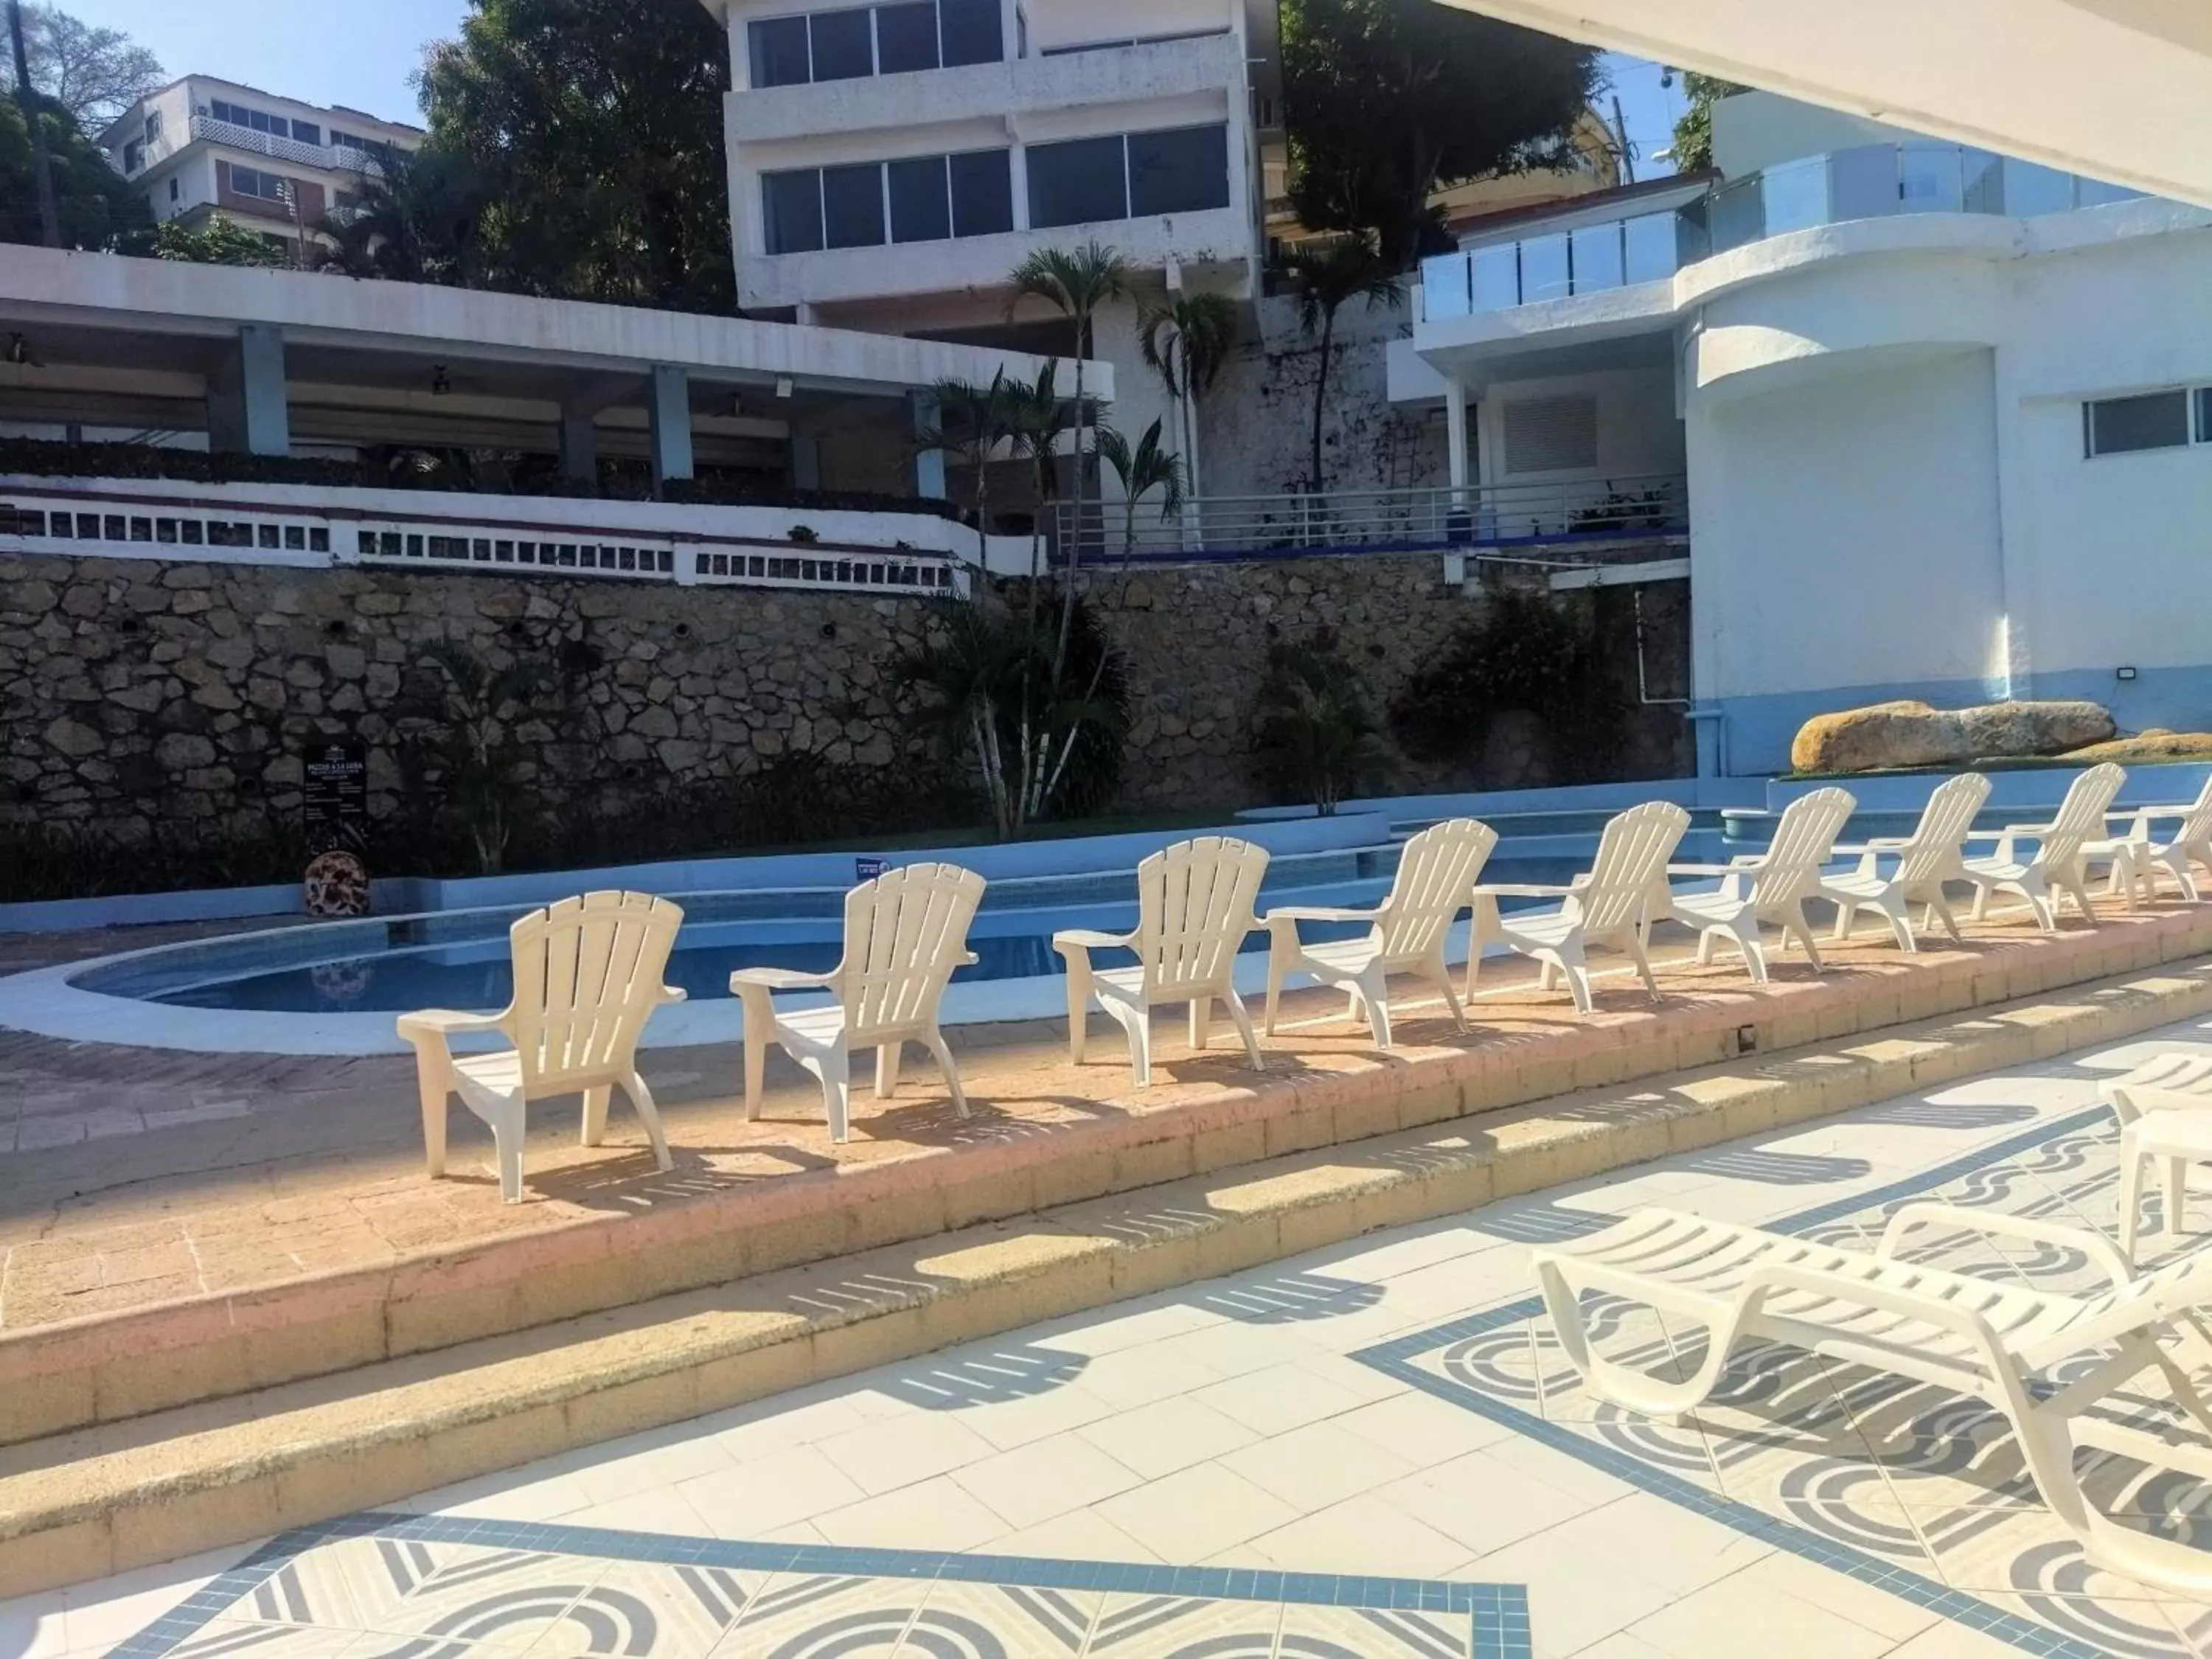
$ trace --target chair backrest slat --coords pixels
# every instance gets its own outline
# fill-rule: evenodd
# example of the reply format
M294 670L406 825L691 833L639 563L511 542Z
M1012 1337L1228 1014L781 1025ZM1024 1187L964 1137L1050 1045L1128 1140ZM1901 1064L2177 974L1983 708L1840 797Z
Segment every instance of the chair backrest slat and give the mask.
M1618 933L1634 924L1654 893L1664 884L1665 869L1689 823L1689 812L1675 803L1652 800L1615 815L1606 825L1587 881L1569 902L1587 930L1598 934Z
M2198 844L2212 837L2212 775L2208 775L2206 781L2187 813L2171 834L2172 843L2185 846ZM2154 822L2150 828L2152 839L2158 839L2158 827Z
M1895 878L1904 886L1918 886L1954 875L1961 867L1967 837L1991 790L1990 780L1984 774L1969 772L1949 779L1932 791L1916 830L1900 855Z
M611 1068L633 1052L647 1018L659 1003L666 963L684 915L670 901L639 892L600 891L566 899L518 919L509 932L515 996L508 1017L508 1034L519 1054L526 1096L611 1079Z
M2075 860L2085 842L2104 836L2107 814L2125 778L2124 769L2108 761L2090 768L2075 777L2051 823L2051 830L2040 838L2035 860L2047 866L2063 866Z
M1253 908L1270 856L1264 848L1232 838L1207 836L1176 843L1146 858L1137 868L1139 915L1136 946L1149 1000L1171 1000L1179 994L1225 985L1245 937L1259 925Z
M982 876L950 864L922 863L902 866L851 889L845 897L844 958L836 973L835 990L846 1012L848 1041L853 1047L868 1047L871 1035L909 1031L927 1018L966 952L969 929L986 888Z
M1833 846L1857 804L1855 798L1845 789L1827 786L1791 801L1780 817L1767 853L1751 880L1753 902L1761 905L1783 905L1816 893L1820 876L1832 857Z
M1435 824L1411 837L1406 844L1376 930L1376 945L1388 962L1426 957L1441 946L1452 924L1473 902L1473 890L1499 837L1489 825L1470 818L1454 818Z

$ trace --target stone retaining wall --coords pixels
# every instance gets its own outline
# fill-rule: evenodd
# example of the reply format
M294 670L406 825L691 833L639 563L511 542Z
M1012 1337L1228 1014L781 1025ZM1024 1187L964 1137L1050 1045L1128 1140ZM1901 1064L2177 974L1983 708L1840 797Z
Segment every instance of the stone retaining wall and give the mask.
M888 766L908 741L886 676L892 659L923 638L928 601L838 593L717 589L361 568L323 570L0 555L0 822L70 823L128 837L159 826L247 833L299 811L303 751L319 743L356 735L369 745L372 816L398 810L397 720L435 641L465 641L492 661L532 655L551 664L556 685L542 715L520 730L542 757L535 787L555 808L585 796L640 798L666 784L737 775L784 753L817 752L831 763ZM1250 708L1271 637L1325 638L1365 673L1379 708L1480 602L1443 583L1438 556L1430 554L1190 567L1101 576L1095 590L1103 619L1128 656L1133 711L1127 798L1135 806L1229 810L1261 799L1250 764ZM1673 770L1672 722L1642 771ZM1472 782L1408 769L1408 786Z

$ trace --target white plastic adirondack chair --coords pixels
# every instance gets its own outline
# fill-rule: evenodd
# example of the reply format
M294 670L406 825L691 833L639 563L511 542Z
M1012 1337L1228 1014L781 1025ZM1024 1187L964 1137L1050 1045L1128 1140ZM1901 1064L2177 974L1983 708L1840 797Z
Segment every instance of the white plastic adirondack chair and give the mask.
M2191 866L2192 861L2212 872L2212 777L2209 777L2194 802L2185 806L2147 806L2112 813L2112 819L2127 821L2128 827L2123 836L2090 841L2081 850L2085 864L2106 863L2112 867L2107 892L2118 890L2124 882L2144 900L2155 896L2155 871L2163 866L2191 902L2202 896ZM2179 820L2170 837L2162 842L2152 839L2151 824L2158 819Z
M977 961L967 947L967 933L987 884L982 876L955 866L927 862L897 868L853 888L846 894L842 961L827 974L756 967L734 971L729 983L744 1005L745 1113L749 1121L758 1118L767 1047L775 1042L821 1082L832 1141L846 1142L849 1129L849 1055L854 1049L876 1048L876 1098L889 1099L896 1089L903 1043L920 1042L938 1061L959 1115L969 1115L963 1082L938 1024L943 993L955 969ZM827 988L835 999L828 1006L777 1011L772 992Z
M1633 960L1647 988L1656 1000L1659 994L1645 949L1652 912L1665 888L1665 869L1689 823L1689 813L1674 803L1653 800L1618 814L1606 824L1591 870L1567 887L1538 884L1480 885L1477 889L1476 921L1470 945L1469 994L1483 945L1493 939L1542 963L1541 984L1548 990L1565 976L1578 1012L1589 1012L1593 1006L1584 953L1594 945L1624 952ZM1564 901L1555 911L1499 915L1495 900L1512 896L1557 896Z
M1710 963L1717 945L1724 939L1739 949L1753 981L1764 984L1769 979L1760 924L1770 923L1798 938L1816 971L1821 964L1804 903L1820 893L1821 875L1832 857L1836 839L1857 805L1853 795L1832 786L1802 795L1784 810L1766 853L1740 858L1729 866L1669 864L1669 875L1719 875L1723 882L1714 893L1672 894L1669 907L1675 917L1700 930L1698 961Z
M1280 994L1286 975L1299 972L1348 991L1352 1017L1364 1013L1379 1048L1392 1049L1387 986L1389 975L1415 974L1439 986L1457 1024L1465 1030L1466 1019L1445 959L1445 946L1452 923L1473 903L1474 885L1498 838L1495 830L1474 819L1456 818L1437 823L1412 836L1405 845L1390 891L1379 906L1364 908L1285 907L1269 910L1264 920L1271 935L1266 1030L1271 1036L1276 1029ZM1297 934L1300 921L1374 923L1366 938L1305 944Z
M1206 1048L1212 1000L1225 1002L1255 1070L1266 1069L1250 1019L1231 982L1236 959L1244 938L1261 926L1252 909L1269 860L1266 848L1236 839L1206 836L1174 844L1145 859L1136 869L1140 921L1127 936L1073 929L1054 933L1052 947L1066 959L1072 1060L1079 1065L1085 1060L1087 1006L1092 999L1127 1032L1135 1086L1144 1089L1151 1083L1150 1009L1157 1006L1188 1003L1190 1045ZM1124 969L1096 969L1089 952L1100 947L1133 950L1139 965Z
M1997 848L1990 857L1967 857L1961 864L1963 877L1977 887L1972 916L1982 920L1991 892L2008 889L2022 894L2044 933L2057 931L2057 895L2071 896L2087 921L2095 921L2087 892L2082 850L2103 830L2112 802L2125 778L2122 767L2105 762L2077 775L2050 823L2013 825L1998 831L1971 833L1968 840L1996 839ZM2017 842L2033 839L2037 850L2025 860L2017 856Z
M2212 1432L2212 1407L2160 1343L2183 1326L2202 1341L2204 1309L2212 1303L2212 1261L2196 1255L2140 1278L2101 1233L1997 1213L1916 1203L1897 1212L1872 1255L1663 1209L1640 1210L1597 1235L1532 1252L1548 1316L1566 1355L1596 1397L1628 1410L1672 1420L1711 1396L1739 1345L1764 1340L1883 1370L1977 1399L2006 1417L2045 1502L2094 1563L2144 1582L2201 1594L2212 1589L2212 1553L2111 1520L2082 1492L2074 1452L2086 1447L2191 1476L2175 1489L2212 1478L2212 1449L2090 1412L2154 1367L2199 1431ZM1898 1260L1906 1236L1929 1225L2080 1252L2107 1275L2109 1290L2079 1297ZM1589 1291L1654 1308L1668 1323L1670 1353L1696 1349L1685 1334L1702 1326L1707 1340L1690 1376L1656 1376L1601 1355L1581 1296ZM2138 1491L2160 1490L2155 1474Z
M663 1004L683 1001L685 993L661 981L683 915L668 900L634 892L599 890L520 917L509 930L514 994L507 1009L490 1016L433 1009L401 1015L398 1034L415 1048L428 1172L434 1178L445 1173L447 1096L453 1095L492 1129L505 1202L521 1201L526 1103L532 1100L574 1092L582 1094L581 1144L598 1146L603 1139L611 1088L619 1085L641 1119L659 1170L672 1167L654 1103L636 1067L635 1052L650 1015ZM485 1053L453 1054L448 1041L453 1035L496 1031L513 1046Z
M1917 953L1917 941L1909 920L1910 904L1923 905L1923 930L1939 917L1954 942L1961 937L1944 892L1946 880L1965 881L1964 849L1974 820L1991 792L1990 779L1976 772L1952 777L1933 791L1911 837L1875 839L1860 845L1835 847L1835 855L1859 854L1860 863L1856 872L1821 878L1818 893L1838 907L1833 938L1839 942L1848 937L1857 909L1874 909L1887 920L1900 950ZM1887 876L1881 872L1881 859L1893 856L1896 866Z

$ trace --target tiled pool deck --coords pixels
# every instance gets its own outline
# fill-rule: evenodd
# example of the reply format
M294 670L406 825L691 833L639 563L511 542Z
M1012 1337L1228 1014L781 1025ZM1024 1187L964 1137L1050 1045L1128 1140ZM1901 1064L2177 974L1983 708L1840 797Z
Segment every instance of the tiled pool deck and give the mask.
M1899 1201L1922 1195L2110 1229L2117 1137L2094 1085L2157 1051L2212 1046L2212 1027L2196 1024L1666 1159L1608 1181L1554 1189L1025 1329L430 1493L381 1513L0 1607L0 1650L19 1659L181 1653L502 1659L512 1654L929 1658L1041 1655L1243 1659L1534 1655L1562 1659L1968 1659L2004 1654L2212 1656L2212 1607L2092 1571L2031 1498L2009 1443L1979 1408L1844 1366L1754 1351L1721 1398L1672 1426L1594 1407L1559 1361L1532 1292L1528 1249L1647 1203L1863 1243ZM2113 1513L2169 1511L2211 1543L2212 1490L2113 1464L2090 1479ZM1932 1259L2041 1281L2079 1269L2039 1252L2009 1258L1947 1238ZM1603 1340L1662 1353L1667 1333L1623 1319ZM2206 1242L2153 1225L2150 1260Z

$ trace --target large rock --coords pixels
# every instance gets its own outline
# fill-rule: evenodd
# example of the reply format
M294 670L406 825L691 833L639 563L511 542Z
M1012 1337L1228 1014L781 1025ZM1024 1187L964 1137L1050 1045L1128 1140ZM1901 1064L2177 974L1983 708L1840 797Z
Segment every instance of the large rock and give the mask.
M2109 712L2096 703L2078 701L2004 702L1956 710L1938 710L1923 702L1898 701L1816 717L1802 727L1791 746L1791 764L1797 773L1841 774L1960 764L1986 759L2058 755L2110 738L2116 729Z
M2110 760L2125 764L2198 761L2212 758L2212 733L2179 733L2160 728L2150 728L2133 736L2118 738L2068 752L2063 758L2089 764Z

